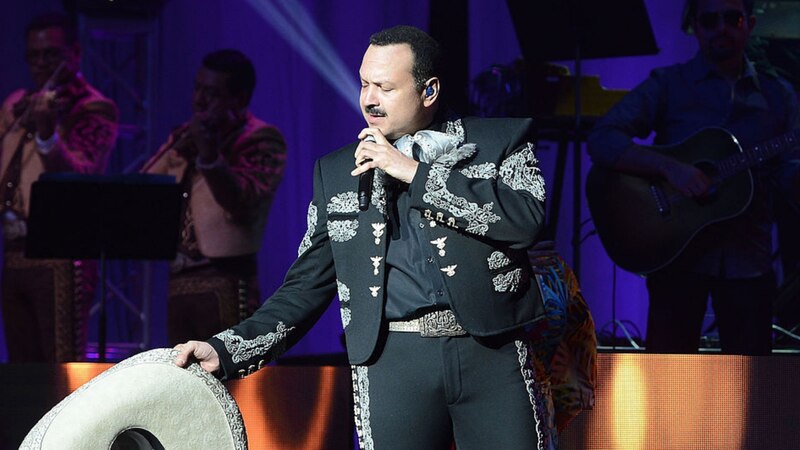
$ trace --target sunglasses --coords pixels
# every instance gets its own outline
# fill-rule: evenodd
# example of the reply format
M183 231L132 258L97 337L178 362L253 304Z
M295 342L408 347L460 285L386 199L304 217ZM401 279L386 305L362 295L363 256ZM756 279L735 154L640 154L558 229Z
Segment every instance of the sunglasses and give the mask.
M722 12L705 12L698 15L697 19L700 26L707 30L712 30L718 26L720 19L722 20L724 24L735 28L741 28L744 23L745 16L743 12L738 10L726 10Z

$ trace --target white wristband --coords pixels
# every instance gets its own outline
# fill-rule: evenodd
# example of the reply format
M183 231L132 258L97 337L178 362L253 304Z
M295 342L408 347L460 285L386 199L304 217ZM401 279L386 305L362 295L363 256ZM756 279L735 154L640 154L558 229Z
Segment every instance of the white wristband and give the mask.
M35 141L38 148L39 153L43 155L47 155L56 145L59 139L58 133L54 132L48 139L44 140L41 139L37 132L35 136Z

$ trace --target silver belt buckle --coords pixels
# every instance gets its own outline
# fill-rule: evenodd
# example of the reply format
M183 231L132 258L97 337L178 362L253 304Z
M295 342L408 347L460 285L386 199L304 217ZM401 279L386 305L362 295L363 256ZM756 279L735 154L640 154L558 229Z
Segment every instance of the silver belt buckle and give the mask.
M467 334L465 330L457 322L455 316L451 310L444 310L440 311L434 311L424 315L418 319L420 328L419 332L422 337L434 337L459 336Z

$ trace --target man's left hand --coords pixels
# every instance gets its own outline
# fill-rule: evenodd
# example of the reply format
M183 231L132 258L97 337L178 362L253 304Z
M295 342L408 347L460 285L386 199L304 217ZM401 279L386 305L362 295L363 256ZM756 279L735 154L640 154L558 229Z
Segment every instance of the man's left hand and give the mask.
M365 128L358 136L361 141L355 151L355 158L356 168L351 172L351 176L358 176L365 171L380 168L395 179L408 183L412 181L420 164L412 158L407 157L396 148L391 145L378 128ZM374 138L375 142L364 141L369 134Z

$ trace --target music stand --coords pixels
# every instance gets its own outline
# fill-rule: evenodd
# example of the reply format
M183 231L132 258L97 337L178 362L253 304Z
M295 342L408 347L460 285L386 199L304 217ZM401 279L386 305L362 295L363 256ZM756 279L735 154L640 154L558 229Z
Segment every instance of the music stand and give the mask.
M507 0L512 19L524 59L531 67L538 63L573 59L575 64L574 84L575 102L575 120L572 132L574 153L573 158L573 256L572 267L575 274L580 278L580 254L581 236L582 154L581 150L584 132L582 120L581 61L585 59L617 57L654 54L658 52L650 22L643 0L616 0L612 2L592 0L537 0L533 8L529 0ZM556 174L562 179L555 183L555 190L551 198L551 212L555 208L555 218L559 208L563 175L566 164L566 156L564 151L558 153L556 163ZM615 344L617 332L616 304L612 301L612 319ZM547 229L554 233L555 224L549 222Z
M575 117L573 133L575 151L573 165L574 189L573 196L573 255L572 268L576 274L580 275L581 187L581 147L583 128L581 110L582 106L581 89L581 60L589 59L654 54L658 52L646 7L641 0L617 0L610 2L591 0L540 0L533 2L526 0L506 0L523 56L528 66L550 61L574 60L575 66L574 82L575 102ZM561 187L557 184L550 206L557 208L560 201ZM560 152L557 159L557 172L563 172L566 156Z
M60 173L45 173L32 185L25 253L28 258L73 259L98 259L100 267L100 287L99 360L104 363L106 350L105 259L174 259L177 251L181 205L181 191L173 176L141 174L107 176Z

